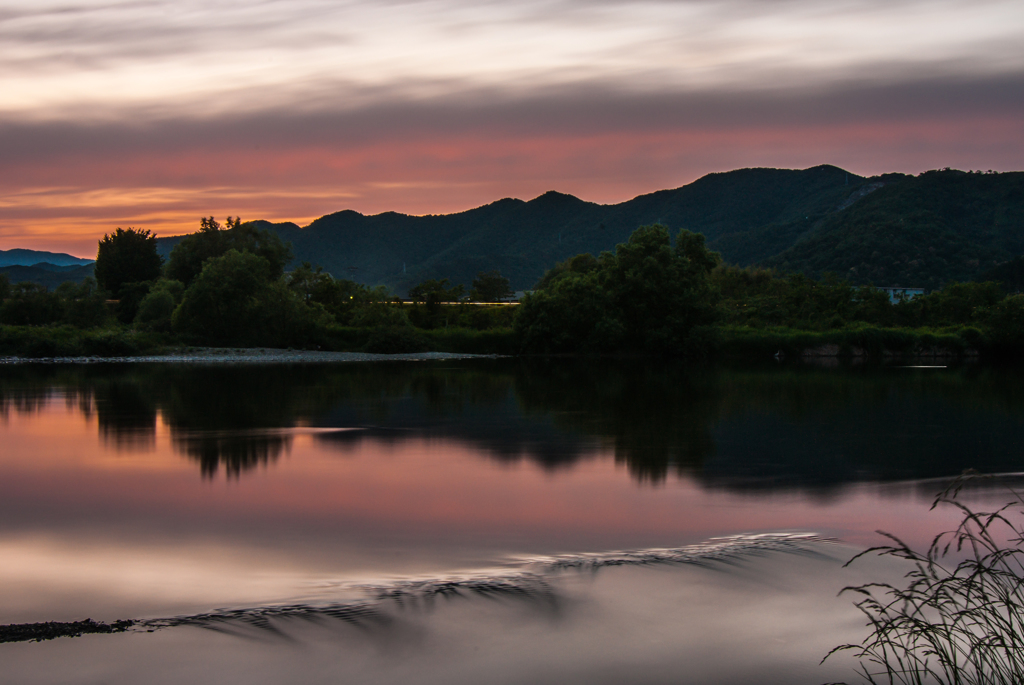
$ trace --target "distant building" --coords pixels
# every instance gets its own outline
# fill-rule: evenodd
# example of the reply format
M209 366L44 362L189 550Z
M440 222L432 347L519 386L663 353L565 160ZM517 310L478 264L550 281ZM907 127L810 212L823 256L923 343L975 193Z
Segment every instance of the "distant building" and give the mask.
M878 289L887 293L891 302L893 303L910 300L919 295L924 295L925 290L922 288L888 287L879 287Z

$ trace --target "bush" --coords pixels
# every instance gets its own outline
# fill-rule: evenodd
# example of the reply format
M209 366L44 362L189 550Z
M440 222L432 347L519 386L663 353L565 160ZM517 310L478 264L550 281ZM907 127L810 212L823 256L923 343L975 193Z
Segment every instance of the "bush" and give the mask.
M139 304L135 322L145 329L156 331L170 331L174 310L183 297L185 287L180 282L171 280L161 279L150 290Z
M326 324L329 318L321 305L304 305L299 295L280 280L273 280L274 267L264 258L248 252L229 251L222 256L208 260L200 274L186 291L181 303L172 315L172 328L198 342L229 345L305 346L313 339L317 328Z
M1019 353L1024 347L1024 295L1015 295L1006 298L993 307L989 313L988 322L992 344L996 348L998 353Z
M126 356L137 355L157 350L162 340L154 336L118 327L83 331L66 325L52 327L0 326L0 353L25 357Z
M7 325L22 326L26 325L39 326L58 322L64 317L64 305L56 294L50 292L43 286L28 282L23 282L10 287L10 298L5 300L0 308L0 322Z
M64 310L63 321L79 328L94 328L107 325L112 319L111 311L107 304L105 292L99 289L95 279L87 278L80 285L72 282L64 282L56 289L55 293L62 303Z
M430 351L430 345L423 333L411 326L388 326L374 329L370 334L364 350L371 353L386 354L397 354Z
M490 354L515 355L518 349L516 336L512 328L495 328L481 331L463 328L450 328L433 330L424 332L427 339L430 343L430 349L438 351L465 354Z

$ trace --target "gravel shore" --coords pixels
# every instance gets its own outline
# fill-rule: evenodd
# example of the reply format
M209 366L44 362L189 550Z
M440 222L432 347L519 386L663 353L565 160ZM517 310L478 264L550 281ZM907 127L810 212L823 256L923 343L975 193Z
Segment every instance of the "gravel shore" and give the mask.
M386 361L420 361L483 358L495 358L501 355L487 355L432 352L401 354L381 354L261 348L188 348L161 354L141 356L107 357L58 357L36 358L9 356L0 358L0 364L80 364L103 363L197 363L223 364L336 363Z

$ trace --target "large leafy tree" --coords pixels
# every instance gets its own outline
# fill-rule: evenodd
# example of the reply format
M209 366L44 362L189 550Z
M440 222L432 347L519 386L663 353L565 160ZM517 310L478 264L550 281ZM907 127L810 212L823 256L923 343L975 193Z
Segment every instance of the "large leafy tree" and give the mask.
M720 261L718 255L707 250L702 235L681 230L673 245L666 227L657 224L638 228L627 242L617 245L615 253L605 252L597 260L575 259L562 266L559 274L543 280L545 287L526 298L517 313L515 327L526 350L539 352L622 351L680 354L696 351L692 334L696 328L712 323L715 319L714 294L709 282L709 273ZM571 267L575 260L579 269Z
M314 327L323 322L327 314L320 305L309 306L279 278L274 278L275 268L262 256L232 249L221 256L210 259L185 293L180 305L175 309L171 321L174 329L198 341L215 344L258 345L272 345L305 344Z
M427 279L409 290L409 298L417 302L425 302L428 306L441 302L456 302L462 299L465 290L463 285L450 285L448 278L440 279Z
M312 268L308 261L286 275L285 281L290 289L299 294L303 301L308 304L319 304L329 313L334 316L336 321L344 325L349 325L355 312L364 305L374 299L374 294L363 285L347 279L335 279L320 267ZM377 299L387 299L379 294Z
M94 275L100 286L111 293L118 294L124 284L151 281L159 277L163 260L157 252L156 236L148 230L130 228L126 230L118 228L112 233L107 234L99 242Z
M167 278L180 281L188 287L200 273L208 260L222 256L232 249L241 252L248 252L261 257L267 261L271 280L275 280L283 274L285 266L292 258L291 245L285 243L273 231L258 228L254 223L242 223L240 218L228 217L224 227L211 216L202 218L199 231L185 237L172 249L166 271Z
M479 272L477 276L472 282L470 294L470 300L478 302L495 302L510 296L512 292L509 279L503 277L498 269L487 272Z

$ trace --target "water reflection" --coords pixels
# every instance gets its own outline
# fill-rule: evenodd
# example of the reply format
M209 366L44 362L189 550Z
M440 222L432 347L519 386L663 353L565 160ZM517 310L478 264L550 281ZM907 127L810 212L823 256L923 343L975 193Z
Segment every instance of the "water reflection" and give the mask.
M524 411L531 416L550 416L556 426L572 434L596 436L613 447L616 460L626 465L633 476L640 480L662 481L668 473L698 473L707 459L715 454L716 448L711 429L717 420L721 404L719 389L719 372L674 365L644 363L640 361L567 363L562 359L521 366L516 377L516 395Z
M80 393L79 405L87 398L91 399L90 407L95 407L100 433L105 440L119 450L142 450L150 448L155 444L157 409L143 384L130 379L117 378L109 382L96 384L92 388L92 394Z
M459 362L273 366L181 366L175 365L13 366L0 369L0 413L34 413L58 397L86 419L95 416L102 439L118 450L144 451L152 447L160 424L166 425L176 451L197 463L203 477L239 477L259 465L269 466L291 449L294 427L362 428L318 434L317 440L342 452L357 450L368 441L388 444L415 438L455 440L498 462L529 460L551 470L568 468L606 447L637 481L659 483L673 475L693 477L708 486L736 489L795 487L827 488L853 481L953 476L969 466L987 472L1021 471L1018 445L1024 444L1024 388L1019 371L987 368L935 369L774 367L697 369L643 361L476 360Z

